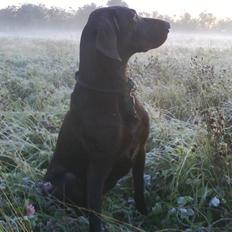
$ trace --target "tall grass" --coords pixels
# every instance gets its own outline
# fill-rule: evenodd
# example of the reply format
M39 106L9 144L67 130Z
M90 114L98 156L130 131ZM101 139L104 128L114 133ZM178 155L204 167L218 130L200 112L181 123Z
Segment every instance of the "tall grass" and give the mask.
M102 216L107 231L230 231L232 224L232 111L232 51L227 42L218 47L219 40L204 45L193 40L191 45L190 40L182 41L171 39L166 45L154 51L134 56L130 61L129 73L137 85L137 94L150 114L151 122L150 136L147 146L147 154L145 176L145 191L149 214L144 217L135 210L131 175L124 177L104 199ZM74 75L78 62L78 44L72 41L35 40L16 38L1 38L0 43L0 187L0 231L87 231L88 221L85 213L78 218L74 209L48 197L46 199L41 195L37 183L42 179L53 151L63 117L69 106L70 94L75 83Z

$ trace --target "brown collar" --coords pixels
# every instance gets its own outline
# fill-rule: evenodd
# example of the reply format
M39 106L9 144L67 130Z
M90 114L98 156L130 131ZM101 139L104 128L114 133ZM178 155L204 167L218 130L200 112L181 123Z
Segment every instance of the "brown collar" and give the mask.
M93 86L91 86L84 82L80 80L79 70L78 72L77 70L75 74L75 78L76 80L78 85L83 88L90 90L104 93L115 94L120 94L126 91L130 93L134 92L136 90L136 86L132 80L133 79L128 78L128 82L127 80L126 85L121 88L109 89L98 88Z

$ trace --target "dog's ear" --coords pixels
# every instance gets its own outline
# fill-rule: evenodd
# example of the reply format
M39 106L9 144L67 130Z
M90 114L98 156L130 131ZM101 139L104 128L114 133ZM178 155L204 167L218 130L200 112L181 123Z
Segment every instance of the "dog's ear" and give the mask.
M109 17L104 17L99 24L99 26L97 31L96 42L96 46L97 50L101 52L106 56L116 60L121 61L121 58L118 51L117 42L117 37L116 30L117 32L119 30L119 26L115 17L107 18Z

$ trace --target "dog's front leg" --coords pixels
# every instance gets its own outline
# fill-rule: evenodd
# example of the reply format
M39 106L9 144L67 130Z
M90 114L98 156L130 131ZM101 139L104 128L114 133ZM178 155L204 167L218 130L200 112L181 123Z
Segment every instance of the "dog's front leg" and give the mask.
M145 156L145 151L144 147L141 147L138 153L135 158L133 165L132 171L133 175L134 192L135 204L136 202L136 207L140 213L145 214L147 214L147 211L144 196L144 174Z
M101 162L100 164L93 163L89 164L88 170L87 173L87 201L89 212L90 210L89 217L89 223L90 223L89 227L89 231L92 232L100 232L101 230L101 222L100 218L101 208L101 203L104 185L104 183L106 179L109 172L109 167L105 162Z

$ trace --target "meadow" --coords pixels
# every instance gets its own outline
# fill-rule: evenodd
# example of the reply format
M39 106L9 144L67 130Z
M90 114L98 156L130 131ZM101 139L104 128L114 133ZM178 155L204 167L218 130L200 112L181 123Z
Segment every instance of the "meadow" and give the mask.
M187 232L232 231L232 64L232 37L175 34L171 34L165 45L148 53L135 55L130 61L128 72L137 85L137 94L149 113L151 123L150 136L148 141L145 174L145 194L149 213L146 217L137 212L134 205L131 173L124 177L104 199L103 203L102 218L108 232L126 232L183 231ZM42 197L37 183L42 180L55 146L58 133L65 113L69 109L70 95L75 84L74 73L78 67L78 39L26 38L5 36L0 38L0 232L7 232L58 232L87 231L88 221L84 209L78 209L84 213L78 218L73 209L50 197Z

